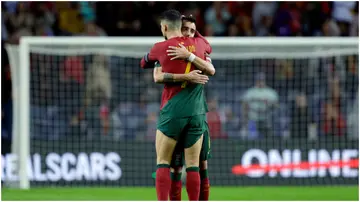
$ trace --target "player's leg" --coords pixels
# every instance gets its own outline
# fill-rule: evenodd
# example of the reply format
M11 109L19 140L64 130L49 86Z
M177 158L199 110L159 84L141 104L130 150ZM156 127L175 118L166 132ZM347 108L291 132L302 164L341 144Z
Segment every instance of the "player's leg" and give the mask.
M209 199L210 188L210 184L208 176L207 164L207 160L200 162L200 181L201 179L200 186L200 192L199 201L208 201Z
M185 148L185 152L186 176L186 187L188 195L190 201L196 201L199 199L200 191L200 184L199 163L199 158L201 147L202 142L203 140L202 136L196 141L197 142L188 148Z
M187 174L186 179L186 187L188 195L190 201L198 201L200 193L200 178L199 169L200 153L202 145L203 139L203 135L202 135L205 130L204 125L206 119L205 115L200 115L191 117L188 126L188 128L184 145L185 158L186 170Z
M173 168L171 168L171 184L169 197L170 201L181 201L182 183L181 179L182 171L182 166L177 166Z
M173 139L163 134L161 131L157 130L156 133L156 141L157 161L156 180L156 184L157 198L161 201L168 200L171 182L170 177L170 165L172 154L176 145L176 140Z
M181 201L181 197L182 183L181 179L183 163L183 157L184 153L183 142L182 140L178 140L177 144L173 153L173 154L172 158L170 167L171 166L170 170L171 174L170 173L171 181L170 193L169 195L170 201Z
M187 123L187 118L177 118L177 119L160 116L158 122L157 126L156 141L157 163L156 180L156 188L158 200L168 200L171 185L170 170L170 165L172 157L176 144L176 140L178 140L180 135Z
M207 128L205 132L204 131L203 142L200 157L200 177L201 181L200 190L200 194L199 201L207 201L209 200L210 184L208 176L208 165L207 161L210 156L210 139L208 127Z

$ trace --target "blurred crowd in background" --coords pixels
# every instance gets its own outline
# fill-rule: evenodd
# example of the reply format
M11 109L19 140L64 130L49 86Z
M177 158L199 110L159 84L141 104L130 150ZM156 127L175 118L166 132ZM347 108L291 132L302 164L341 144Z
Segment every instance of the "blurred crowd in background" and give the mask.
M358 2L248 2L127 2L68 2L64 1L52 2L13 2L2 2L2 40L16 42L20 36L61 36L66 35L107 36L157 36L161 34L158 23L158 16L166 9L175 8L187 15L193 15L196 19L197 29L206 36L358 36Z
M206 36L358 36L358 2L103 2L68 2L64 1L52 2L13 2L2 2L2 43L18 43L21 36L161 36L157 18L166 9L175 8L187 15L193 15L196 19L197 29ZM316 62L313 75L304 74L303 69L309 65L308 61L265 60L251 62L265 64L264 68L257 71L248 69L239 71L227 61L214 61L216 67L221 67L217 74L208 85L214 87L208 99L210 111L208 116L213 138L231 138L250 137L255 139L267 136L293 137L297 136L307 138L309 130L315 136L322 134L333 136L357 135L350 131L350 126L355 130L358 117L350 106L357 107L358 75L358 55L350 55L339 59L329 58ZM31 54L32 108L32 128L35 136L42 138L54 128L58 128L50 138L60 138L64 133L87 134L92 137L98 133L118 139L154 139L161 87L152 83L150 72L140 72L137 60L114 57L107 59L100 55L78 56L44 56ZM11 137L11 78L9 62L3 45L2 48L2 138ZM251 86L258 85L262 86L267 83L269 87L265 105L263 102L253 107L252 96L257 93ZM257 107L267 112L271 105L277 106L275 112L268 116L274 122L268 123L250 110ZM236 87L235 92L229 92L229 84ZM125 74L119 74L119 68L127 69ZM302 79L306 79L307 86L300 85ZM67 103L55 103L70 97ZM133 85L137 91L129 90ZM139 138L133 134L144 134ZM230 96L231 100L221 100ZM275 76L278 70L281 76ZM277 126L278 130L268 126ZM55 114L65 115L60 117Z

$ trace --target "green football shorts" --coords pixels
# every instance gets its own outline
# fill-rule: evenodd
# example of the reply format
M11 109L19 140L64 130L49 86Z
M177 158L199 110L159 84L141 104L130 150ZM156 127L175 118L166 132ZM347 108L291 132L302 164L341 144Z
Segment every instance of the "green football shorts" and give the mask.
M189 117L175 118L165 118L160 115L159 120L157 125L157 129L161 131L165 135L178 141L182 144L183 148L188 148L195 144L199 140L201 136L205 131L207 127L206 121L206 117L205 113L200 115L197 115Z
M185 163L184 152L183 141L180 139L177 143L177 144L173 153L171 164L171 167L181 167L186 164ZM203 135L203 139L201 151L200 156L200 161L204 161L209 159L210 157L211 159L211 144L209 130L207 122L205 122L206 128L206 129Z

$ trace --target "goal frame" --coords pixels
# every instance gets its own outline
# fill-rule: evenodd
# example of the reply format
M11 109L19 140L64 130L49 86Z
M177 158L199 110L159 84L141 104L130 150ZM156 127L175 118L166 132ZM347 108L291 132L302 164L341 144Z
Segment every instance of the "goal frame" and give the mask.
M12 151L18 151L18 163L19 183L18 188L23 189L30 189L30 183L27 173L28 159L30 155L30 53L32 45L77 45L112 46L118 46L122 45L133 46L151 46L156 43L165 40L161 37L75 37L22 37L19 46L18 70L13 72L20 74L12 77L19 80L14 82L17 84L13 88L13 94L17 104L14 105L14 110L13 123L13 147ZM216 51L216 46L237 47L243 46L250 47L255 47L259 46L264 47L287 47L296 46L300 47L313 46L320 46L324 48L328 47L347 46L354 46L359 47L359 39L356 37L348 37L346 38L340 37L286 37L282 38L274 37L206 37Z

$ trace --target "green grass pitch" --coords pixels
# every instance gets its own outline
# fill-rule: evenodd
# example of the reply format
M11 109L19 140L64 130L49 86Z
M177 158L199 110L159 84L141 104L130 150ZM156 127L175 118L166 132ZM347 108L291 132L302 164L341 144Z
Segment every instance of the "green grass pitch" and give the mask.
M346 200L359 201L358 186L324 186L302 187L266 187L262 186L256 187L242 187L211 187L210 194L210 200L292 200L314 200L341 201ZM145 200L156 200L155 188L122 187L114 188L62 188L53 187L55 188L33 188L25 191L9 189L2 189L2 200L54 200L58 201L63 200ZM184 200L187 200L187 195L184 186L182 195Z

